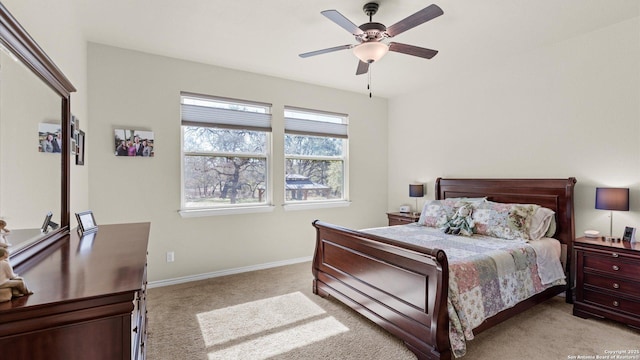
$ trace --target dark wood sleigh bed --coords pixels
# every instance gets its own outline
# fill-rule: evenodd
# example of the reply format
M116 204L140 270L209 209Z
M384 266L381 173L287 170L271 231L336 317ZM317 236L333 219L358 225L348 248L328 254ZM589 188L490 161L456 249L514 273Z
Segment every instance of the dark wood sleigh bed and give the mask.
M449 276L447 256L442 250L416 246L326 223L316 220L313 224L317 233L315 253L312 266L314 293L323 297L330 295L360 313L402 340L418 359L452 359L452 353L449 338L449 320L447 305ZM494 202L539 204L555 211L557 227L555 238L563 244L563 262L568 285L552 287L486 320L472 331L477 334L535 305L564 292L568 303L572 301L571 253L575 233L573 201L573 190L577 179L449 179L437 178L435 185L435 199L466 197L485 197Z

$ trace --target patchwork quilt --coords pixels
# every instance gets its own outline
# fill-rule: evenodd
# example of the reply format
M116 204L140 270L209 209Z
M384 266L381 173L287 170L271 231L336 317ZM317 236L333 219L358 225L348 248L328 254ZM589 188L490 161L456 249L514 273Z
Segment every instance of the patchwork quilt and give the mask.
M411 224L405 225L361 230L364 232L416 245L444 250L447 255L449 263L449 296L448 300L449 334L452 350L455 357L462 357L466 352L466 341L474 338L473 329L478 326L486 319L552 286L565 284L565 279L559 259L559 248L557 240L551 239L536 240L534 244L521 240L506 240L482 235L464 236L448 235L436 228ZM543 284L540 274L538 264L553 264L553 269L546 271ZM551 248L557 247L558 251L542 251L545 240Z

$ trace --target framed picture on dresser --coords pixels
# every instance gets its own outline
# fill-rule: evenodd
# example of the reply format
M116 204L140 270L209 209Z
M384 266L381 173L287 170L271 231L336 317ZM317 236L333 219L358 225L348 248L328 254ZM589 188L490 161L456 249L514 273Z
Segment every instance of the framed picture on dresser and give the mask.
M89 209L89 211L80 212L75 214L78 222L78 231L82 234L93 232L98 229L93 213Z
M622 240L624 241L635 242L636 242L636 228L630 227L625 227Z
M41 232L43 233L47 233L51 224L51 221L53 214L50 210L45 216L44 221L41 227Z

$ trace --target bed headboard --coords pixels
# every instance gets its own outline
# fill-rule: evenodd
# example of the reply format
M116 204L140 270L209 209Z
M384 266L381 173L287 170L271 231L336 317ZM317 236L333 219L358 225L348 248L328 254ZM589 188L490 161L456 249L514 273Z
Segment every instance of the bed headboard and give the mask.
M556 212L557 231L554 237L571 248L575 235L573 190L576 182L574 177L562 179L453 179L437 178L435 185L435 199L442 199L460 197L487 197L488 200L497 202L508 203L537 204L550 209Z

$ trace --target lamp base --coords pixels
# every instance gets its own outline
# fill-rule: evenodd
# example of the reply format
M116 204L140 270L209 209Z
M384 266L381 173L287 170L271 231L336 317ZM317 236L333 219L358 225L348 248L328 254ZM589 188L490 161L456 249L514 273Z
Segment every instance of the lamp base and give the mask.
M611 238L613 237L612 234L612 221L613 213L614 212L610 211L610 233L609 237Z

